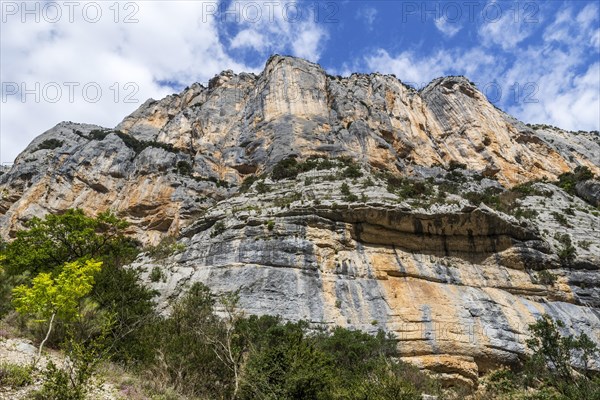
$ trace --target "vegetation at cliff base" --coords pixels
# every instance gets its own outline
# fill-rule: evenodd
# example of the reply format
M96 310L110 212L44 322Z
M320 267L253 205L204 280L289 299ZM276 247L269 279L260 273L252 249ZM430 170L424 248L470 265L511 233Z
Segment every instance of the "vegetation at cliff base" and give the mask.
M528 352L519 363L493 371L481 379L480 387L472 392L444 388L436 378L401 360L396 339L380 330L375 334L335 327L326 329L304 321L285 321L275 316L248 316L238 308L239 292L215 295L203 284L195 283L180 297L169 304L169 314L159 314L153 304L154 292L146 288L135 270L125 267L142 248L125 235L126 223L111 213L103 213L91 218L79 210L69 210L63 214L33 220L9 243L0 243L0 264L2 304L9 304L3 311L23 335L30 336L39 347L37 361L45 349L61 350L70 362L59 365L51 360L42 368L35 362L28 366L0 363L0 389L29 387L36 379L40 386L29 394L31 399L68 400L94 399L103 364L109 369L121 368L131 380L120 384L128 398L168 399L295 400L421 400L424 393L438 399L522 399L537 400L600 399L600 376L589 368L600 354L594 342L584 334L577 336L568 335L564 324L545 315L529 327ZM172 239L144 250L158 261L182 248ZM541 271L538 278L551 287L556 278ZM163 272L156 265L148 279L161 281ZM213 231L220 235L222 227L216 223ZM341 186L346 193L349 185ZM268 231L276 226L267 224Z

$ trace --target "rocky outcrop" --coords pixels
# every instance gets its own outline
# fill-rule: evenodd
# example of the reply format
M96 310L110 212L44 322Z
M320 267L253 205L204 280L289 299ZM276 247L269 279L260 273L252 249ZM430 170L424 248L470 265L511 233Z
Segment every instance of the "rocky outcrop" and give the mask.
M540 184L538 190L546 194L526 197L521 205L540 214L532 220L518 219L483 206L474 207L463 200L448 199L426 206L415 205L412 200L399 203L385 188L385 183L374 177L329 181L332 171L302 174L294 181L265 181L262 195L254 186L247 192L222 201L187 229L182 240L187 250L159 263L143 256L134 264L147 278L155 267L163 270L166 278L152 285L162 293L160 303L166 307L194 282L205 282L217 293L240 290L240 307L250 314L278 314L290 320L304 319L325 326L341 325L373 332L381 328L395 333L404 359L436 372L449 384L473 385L478 375L501 364L516 363L525 352L529 325L544 312L564 321L569 332L585 333L599 341L600 315L597 310L600 241L596 240L585 250L580 247L579 237L595 238L595 227L600 221L591 206L549 185ZM575 271L564 267L557 255L561 245L546 230L559 222L545 220L567 200L579 209L571 227L564 230L572 237L579 253L578 262L594 265L593 269ZM369 193L367 200L347 201L341 190L342 183L348 184L352 193ZM555 283L545 281L544 276L555 277Z
M261 75L225 72L213 78L207 88L197 83L160 101L149 100L116 127L121 136L111 134L90 139L88 133L101 127L63 122L37 138L17 159L13 171L2 176L0 182L4 194L0 200L0 209L4 213L2 234L7 235L26 218L71 206L80 206L91 211L113 208L140 227L138 237L145 242L155 242L165 234L175 234L215 201L232 193L221 182L235 187L247 176L269 170L274 163L291 155L349 156L368 165L402 175L415 166L461 164L508 185L545 177L551 179L579 165L586 165L598 174L600 140L597 135L586 133L571 135L552 128L535 130L520 123L491 105L472 83L461 77L439 78L418 93L392 76L354 74L346 78L328 76L320 66L296 58L272 56ZM139 142L152 145L138 149ZM51 146L39 146L54 141Z
M131 267L143 269L147 281L161 292L160 305L167 313L170 302L195 281L207 283L216 293L240 290L240 305L246 313L280 315L289 320L305 319L324 326L339 325L373 331L382 328L395 334L404 358L440 374L449 384L474 385L478 375L500 364L517 362L526 350L527 326L544 312L564 321L568 333L586 333L600 344L600 279L600 247L597 181L578 183L579 199L548 183L539 183L514 192L506 189L535 179L550 181L580 165L600 174L600 139L596 133L571 133L547 126L527 126L492 106L472 83L462 77L438 78L418 92L392 76L354 74L346 78L328 76L320 66L296 58L273 56L259 75L225 71L210 81L208 87L197 84L159 101L149 100L113 129L65 121L36 138L0 178L0 233L7 239L29 218L78 206L91 213L110 209L131 222L131 234L148 245L176 235L187 250L159 262L144 255ZM279 161L292 157L302 161L311 156L329 160L318 167L301 169L296 178L273 181L269 173ZM153 283L149 277L154 268L162 268L164 279ZM500 200L509 200L510 207L498 207Z
M596 180L589 180L577 183L576 187L576 191L579 196L584 199L591 204L600 207L600 181Z

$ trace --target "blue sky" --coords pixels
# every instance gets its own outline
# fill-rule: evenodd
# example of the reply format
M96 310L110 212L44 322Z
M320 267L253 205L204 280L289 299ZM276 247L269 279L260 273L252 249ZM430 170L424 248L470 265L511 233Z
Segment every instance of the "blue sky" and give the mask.
M63 120L94 123L111 127L149 98L161 98L197 81L203 83L222 70L260 72L267 58L274 53L295 55L321 64L330 74L348 75L352 72L372 72L393 73L404 82L419 88L441 75L464 75L476 83L494 104L526 122L550 124L573 130L598 130L600 125L600 13L598 5L592 1L309 1L217 1L27 2L1 0L0 79L2 83L2 98L0 104L0 163L11 162L33 138Z

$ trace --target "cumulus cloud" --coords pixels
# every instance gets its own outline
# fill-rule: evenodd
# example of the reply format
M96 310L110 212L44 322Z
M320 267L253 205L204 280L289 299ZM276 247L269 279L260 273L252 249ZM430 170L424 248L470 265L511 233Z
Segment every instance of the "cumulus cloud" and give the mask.
M291 0L279 1L258 1L248 2L236 0L230 4L226 12L232 15L240 14L241 18L236 21L226 19L225 23L231 25L233 22L238 30L229 41L232 49L252 50L267 55L284 52L289 49L292 55L317 62L321 55L328 37L328 33L318 22L318 18L315 17L313 5Z
M2 53L0 72L2 91L0 134L0 162L11 162L33 138L63 120L92 123L112 127L149 98L159 99L194 82L205 82L224 69L255 72L263 68L260 64L272 51L285 52L317 61L328 33L308 15L306 6L301 11L304 15L294 14L294 2L279 3L271 18L266 13L256 20L256 9L242 8L241 1L236 15L235 3L207 1L77 2L72 10L62 2L54 2L60 9L61 16L44 2L3 2L0 42ZM257 53L258 65L247 65L235 59L229 51L240 48L249 49ZM227 28L233 26L238 32L229 44L227 40ZM22 7L37 8L37 14L22 14ZM17 5L7 10L6 4Z
M457 22L449 22L447 18L443 17L434 19L434 23L437 29L445 35L449 37L455 36L462 28Z
M516 7L516 9L503 9L500 3L493 1L487 6L494 6L497 11L497 14L484 12L483 22L480 26L478 32L480 38L485 45L490 46L499 46L506 51L516 49L518 45L530 36L539 25L542 19L537 13L525 13L521 8L522 6L518 3L511 7Z
M482 44L468 48L442 49L427 53L407 50L393 55L383 49L377 49L364 58L365 64L371 69L386 73L393 73L400 79L421 88L437 76L462 74L468 77L496 104L526 122L539 123L548 123L572 130L598 130L600 126L600 63L590 61L598 58L598 5L590 4L577 13L570 7L560 9L549 18L550 22L536 41L528 40L526 46L518 46L530 33L529 29L519 31L510 21L500 18L496 24L483 24L478 33L497 32L501 35L490 39Z
M595 53L597 59L598 49L593 38L597 31L598 18L598 7L591 3L576 14L569 8L557 12L552 23L544 30L542 43L537 46L531 46L521 51L515 62L504 74L507 78L516 82L535 82L534 92L529 99L522 96L508 110L529 122L548 123L572 130L598 130L600 126L600 68L598 62L587 64L588 55ZM536 69L530 66L536 64Z
M480 49L460 50L449 51L441 50L429 55L420 55L413 51L405 51L395 55L391 55L384 49L380 49L365 58L366 63L369 69L383 73L390 73L395 75L404 82L419 89L425 86L435 78L447 75L460 74L473 78L477 76L479 80L479 86L483 86L492 81L495 74L499 72L500 65L497 59Z
M0 129L1 150L0 161L11 161L33 138L62 120L96 123L108 127L114 126L128 113L136 108L148 98L161 98L175 90L160 83L167 81L188 84L197 81L204 82L223 69L247 69L229 57L220 42L214 19L206 15L206 5L214 2L179 2L176 7L166 2L143 2L119 4L118 14L112 3L94 3L101 7L97 12L83 3L73 10L72 18L62 2L56 3L62 10L62 17L52 23L58 14L44 14L43 3L27 3L30 9L36 4L40 7L37 15L26 15L24 23L19 9L16 15L3 15L1 42L2 52L1 78L2 84L2 121Z

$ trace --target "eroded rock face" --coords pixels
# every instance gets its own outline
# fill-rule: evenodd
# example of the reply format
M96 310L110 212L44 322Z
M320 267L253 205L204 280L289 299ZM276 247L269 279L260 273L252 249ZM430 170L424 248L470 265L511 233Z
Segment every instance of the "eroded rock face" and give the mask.
M465 77L439 78L418 92L391 76L354 74L346 78L329 77L319 66L296 58L273 56L260 75L222 72L205 87L197 83L163 100L149 100L113 129L65 121L41 135L19 156L11 170L0 174L0 234L7 239L31 217L78 207L92 214L109 208L132 223L130 233L146 244L154 244L167 235L178 236L187 250L159 262L143 256L131 267L143 269L147 277L155 266L165 270L165 281L149 282L161 291L160 306L168 312L169 303L196 281L207 283L216 293L240 290L241 306L247 313L280 315L291 320L306 319L316 324L339 325L373 331L381 328L395 333L404 358L440 374L447 382L474 385L479 374L499 364L516 362L525 351L526 327L544 312L563 320L569 333L586 333L600 344L600 257L597 181L578 183L576 190L588 203L549 184L535 184L536 190L518 201L511 216L468 197L543 178L552 179L580 165L600 174L600 139L595 132L574 134L550 127L529 127L495 108ZM303 160L312 155L330 159L350 156L364 176L344 175L341 164L301 173L297 178L271 182L268 174L276 163L291 156ZM434 191L402 197L389 189L380 172L417 180ZM249 176L265 179L248 188L239 186ZM565 243L571 243L577 254L565 260ZM462 164L468 169L459 173L446 171ZM453 179L462 182L452 191L446 190Z
M161 293L160 303L166 307L194 282L203 282L218 293L240 290L241 306L247 313L280 315L289 320L303 319L326 326L339 325L373 332L381 328L394 333L404 359L436 372L449 384L474 385L479 375L499 365L517 363L526 350L528 326L545 313L565 322L567 333L585 333L600 342L599 286L598 281L600 244L596 231L600 218L593 207L548 184L537 184L536 189L545 195L527 196L520 205L538 215L530 219L517 219L482 205L475 207L459 197L426 205L424 198L398 202L377 177L329 181L330 171L301 174L296 180L266 181L268 193L258 194L255 184L248 193L237 195L221 202L182 233L186 250L160 263L142 256L134 265L148 276L155 266L166 272L164 281L152 283ZM577 249L577 258L568 266L557 256L562 246L549 230L568 233ZM563 207L577 208L570 227L563 227L551 216ZM342 183L348 184L353 194L369 193L367 199L349 201L341 193ZM557 279L553 284L543 280L542 272ZM584 236L594 241L581 247Z
M197 83L160 101L149 100L114 128L123 134L90 137L90 131L108 129L84 124L62 123L38 137L17 159L13 170L0 178L2 223L2 234L6 236L30 216L77 206L92 212L112 208L135 224L137 237L146 243L154 243L166 234L176 234L198 214L218 200L233 193L221 184L237 185L247 176L269 170L275 162L292 155L349 156L366 164L403 175L416 166L448 166L451 162L460 163L508 186L545 177L551 179L582 164L599 174L600 138L587 132L573 135L551 128L535 131L494 108L468 79L460 77L439 78L418 93L392 76L354 74L347 78L329 77L319 65L291 57L272 56L260 76L226 71L212 79L207 88ZM41 144L53 139L62 144L52 149L39 149ZM136 148L136 143L146 143L146 148Z

